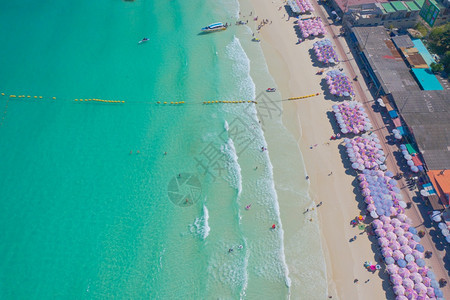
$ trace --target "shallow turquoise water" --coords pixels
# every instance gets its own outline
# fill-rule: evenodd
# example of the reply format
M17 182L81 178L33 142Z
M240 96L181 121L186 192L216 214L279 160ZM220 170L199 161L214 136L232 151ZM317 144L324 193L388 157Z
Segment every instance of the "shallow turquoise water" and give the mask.
M199 28L218 20L233 21L238 9L236 2L174 1L141 1L129 2L105 0L66 2L16 0L0 3L0 92L7 94L0 97L0 150L1 228L0 297L4 299L93 298L159 299L200 298L229 298L265 296L278 299L287 297L287 274L282 247L282 230L268 230L273 223L279 224L279 215L268 156L259 150L265 139L256 121L252 104L237 106L201 105L202 101L219 100L255 99L255 87L249 75L248 59L241 47L234 28L212 35L199 35ZM172 180L180 185L181 204L176 205L169 198ZM122 100L123 104L73 101L92 98ZM191 176L197 177L200 191L192 191L184 181ZM185 105L157 105L156 101L182 101ZM205 153L218 153L221 160L210 162ZM136 43L144 36L150 37L151 41L140 45ZM31 98L9 98L13 95L31 95ZM251 212L243 208L249 203L253 203ZM182 203L186 196L194 205ZM201 166L208 165L207 173Z

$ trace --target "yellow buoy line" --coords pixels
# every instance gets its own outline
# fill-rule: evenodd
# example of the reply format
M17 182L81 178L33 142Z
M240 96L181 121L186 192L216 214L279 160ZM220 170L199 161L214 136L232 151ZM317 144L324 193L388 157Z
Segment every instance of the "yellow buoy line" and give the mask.
M315 93L317 94L312 94L304 96L298 97L293 97L286 99L289 100L296 100L308 98L320 95L320 93Z
M234 101L224 100L214 100L212 101L204 101L201 103L205 105L212 104L230 104L249 103L258 104L258 102L253 100L238 100ZM79 102L90 102L111 103L125 103L125 100L109 100L93 98L85 99L79 98L72 101ZM276 100L272 101L275 102L288 101L304 99L314 97L320 95L320 93L314 93L316 94L311 94L303 96L297 97L291 97L286 99ZM46 97L40 96L21 95L17 95L11 94L8 98L17 98L40 99L48 99ZM157 101L156 104L167 105L178 105L185 104L185 101ZM139 103L150 103L147 101L139 101ZM47 97L49 98L56 101L56 97ZM0 96L7 96L3 91ZM198 103L189 103L192 104L201 104L197 102Z
M93 99L74 99L74 101L79 102L95 102L112 103L125 103L125 101L121 100L108 100L92 98Z
M177 101L179 102L174 101L166 102L168 101L163 102L159 101L155 102L158 104L168 105L166 104L174 105L178 105L183 104L186 102L184 101Z
M203 101L203 104L208 104L225 103L234 103L232 104L241 103L252 103L257 104L257 101L245 100L229 101L223 101L218 100L214 101Z
M44 97L42 96L38 96L22 95L16 95L12 94L8 96L10 97L8 98L22 98L39 99L44 99ZM1 93L2 96L6 96L6 94L5 93ZM56 97L51 97L51 99L56 100Z

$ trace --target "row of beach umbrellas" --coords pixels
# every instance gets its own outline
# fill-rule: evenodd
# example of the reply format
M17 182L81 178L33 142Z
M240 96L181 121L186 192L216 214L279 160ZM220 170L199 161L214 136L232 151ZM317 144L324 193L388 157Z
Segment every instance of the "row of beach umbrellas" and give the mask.
M405 214L399 214L395 217L391 218L386 216L382 216L372 222L373 227L378 238L378 243L381 248L381 254L383 255L386 265L386 270L390 276L390 280L393 285L393 290L397 297L396 299L442 299L443 294L440 289L434 273L427 267L424 258L424 248L420 243L420 238L417 234L417 230L411 226L411 221Z
M312 12L314 11L314 7L313 6L309 0L295 0L296 3L299 8L300 12L301 13Z
M332 70L328 72L327 71L327 76L325 78L327 82L330 93L341 97L344 96L346 97L355 95L351 82L347 76L342 72L338 70Z
M406 147L406 145L402 144L400 145L400 149L402 152L403 156L406 160L407 161L407 165L409 166L411 171L415 173L419 172L419 170L418 166L415 166L414 161L413 163L412 157L409 153Z
M325 27L320 17L313 17L313 18L301 20L298 20L298 26L302 33L303 38L306 38L310 36L316 36L323 35L327 32L326 31Z
M365 169L357 177L360 183L359 184L362 194L365 198L365 202L367 205L367 210L374 219L378 218L382 216L390 217L403 213L406 207L406 203L402 199L402 195L400 194L400 190L397 186L397 181L393 179L390 175L394 175L390 171L386 172L379 170L371 170Z
M386 157L379 140L376 134L372 133L373 134L363 134L362 136L358 136L352 139L344 139L347 154L349 158L352 163L352 168L356 169L360 171L367 169L377 169L386 170L386 166L384 165Z
M338 56L330 40L328 39L323 39L313 44L313 48L318 60L322 62L327 64L329 63L334 64L339 62Z
M341 132L345 134L350 133L358 134L368 130L372 129L372 125L365 110L362 105L362 104L356 101L345 101L341 104L332 106L335 116L340 128Z

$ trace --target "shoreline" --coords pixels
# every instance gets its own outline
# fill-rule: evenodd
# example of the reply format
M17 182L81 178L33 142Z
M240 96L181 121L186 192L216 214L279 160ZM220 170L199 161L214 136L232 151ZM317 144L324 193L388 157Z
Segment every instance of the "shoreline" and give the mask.
M343 164L338 145L341 141L329 141L329 137L334 133L327 114L334 102L329 100L325 100L322 94L321 83L322 77L315 74L319 69L311 62L309 51L316 40L307 40L296 46L297 37L293 23L296 19L285 20L282 15L287 14L282 1L264 2L251 1L253 12L261 19L268 19L274 22L270 25L265 25L257 36L261 38L261 46L271 75L274 79L284 99L320 92L320 96L304 100L283 102L282 124L295 139L306 167L307 175L310 176L308 191L313 203L325 203L314 212L314 218L318 218L319 222L321 248L326 266L327 293L335 299L360 298L364 295L367 299L376 299L389 297L389 291L384 291L381 273L370 274L362 266L365 260L376 261L371 240L363 236L352 243L347 242L350 238L358 234L358 230L349 226L349 221L360 213L357 200L360 196L353 191L355 177L348 174ZM295 285L297 273L291 271L301 268L296 260L286 254L286 260L292 281L291 296L298 298L303 290ZM293 206L280 203L282 223L286 231L296 229L288 227L299 225L291 220L295 217L290 210ZM289 237L285 237L285 249L289 252ZM267 140L269 145L274 142L269 133ZM283 199L283 192L278 189L279 198ZM303 170L296 170L301 175L305 175ZM281 12L276 8L283 5ZM358 278L359 284L352 282ZM278 164L273 163L276 170ZM274 180L278 181L275 173ZM325 36L330 38L329 33ZM304 176L301 180L306 181Z

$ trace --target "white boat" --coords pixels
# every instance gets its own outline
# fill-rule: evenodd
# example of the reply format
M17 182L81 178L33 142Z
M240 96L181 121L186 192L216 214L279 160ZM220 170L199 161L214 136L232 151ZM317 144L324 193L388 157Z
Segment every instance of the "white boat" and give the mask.
M216 23L210 24L210 25L205 27L201 29L204 32L211 32L225 30L227 29L227 25L222 24L224 23L218 22Z

